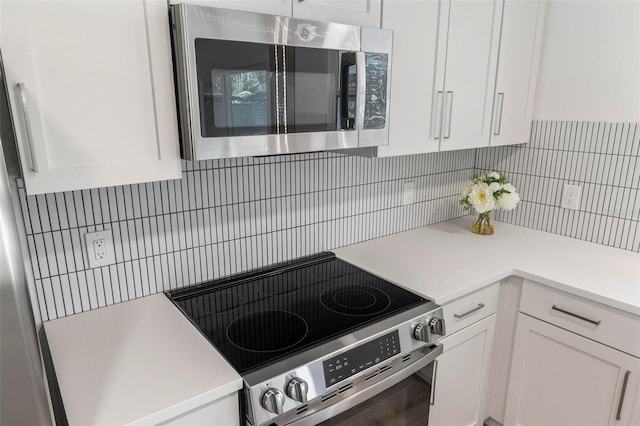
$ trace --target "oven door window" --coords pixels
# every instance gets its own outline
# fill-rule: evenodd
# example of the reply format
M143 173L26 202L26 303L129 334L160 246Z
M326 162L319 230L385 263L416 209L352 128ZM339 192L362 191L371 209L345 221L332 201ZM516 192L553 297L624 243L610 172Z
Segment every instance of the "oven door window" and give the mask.
M275 86L277 82L276 68L277 62L275 46L265 44L206 39L196 39L195 44L198 84L199 107L202 138L270 134L278 133L278 118Z
M322 426L379 425L419 425L424 426L428 424L431 393L432 364L421 371L410 376L369 399L321 423Z

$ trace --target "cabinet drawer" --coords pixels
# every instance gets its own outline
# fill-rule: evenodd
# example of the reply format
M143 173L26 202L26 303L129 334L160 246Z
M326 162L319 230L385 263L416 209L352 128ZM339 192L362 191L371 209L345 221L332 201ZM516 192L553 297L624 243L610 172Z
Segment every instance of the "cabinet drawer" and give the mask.
M498 298L499 294L499 283L496 283L482 289L443 305L444 314L446 329L446 334L450 335L474 323L495 313L497 309Z
M640 358L640 317L576 296L565 293L524 279L520 305L520 311L537 318Z

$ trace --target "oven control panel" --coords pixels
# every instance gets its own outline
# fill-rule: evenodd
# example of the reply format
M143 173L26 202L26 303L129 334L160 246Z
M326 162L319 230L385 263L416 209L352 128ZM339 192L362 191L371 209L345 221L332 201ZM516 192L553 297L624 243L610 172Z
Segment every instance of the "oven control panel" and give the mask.
M392 332L357 347L332 358L323 361L323 366L325 382L326 387L334 385L370 367L397 355L401 353L399 334L397 330Z

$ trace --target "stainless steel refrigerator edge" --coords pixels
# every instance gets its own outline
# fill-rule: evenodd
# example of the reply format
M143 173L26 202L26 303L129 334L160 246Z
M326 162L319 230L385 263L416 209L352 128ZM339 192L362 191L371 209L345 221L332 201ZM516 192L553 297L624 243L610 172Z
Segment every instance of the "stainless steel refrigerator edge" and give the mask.
M17 218L12 200L12 190L11 177L19 172L10 118L7 105L4 78L2 78L2 63L0 59L0 124L2 144L0 148L0 425L41 425L52 424L39 349L36 337L35 325L30 302ZM7 154L5 158L5 146Z

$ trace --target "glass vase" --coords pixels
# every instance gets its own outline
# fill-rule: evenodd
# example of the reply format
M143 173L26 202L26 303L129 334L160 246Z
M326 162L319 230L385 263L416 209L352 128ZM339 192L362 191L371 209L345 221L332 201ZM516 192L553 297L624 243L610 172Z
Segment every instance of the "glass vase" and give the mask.
M492 235L494 232L494 228L491 222L490 215L491 211L486 212L477 214L476 219L472 227L472 232L481 235Z

